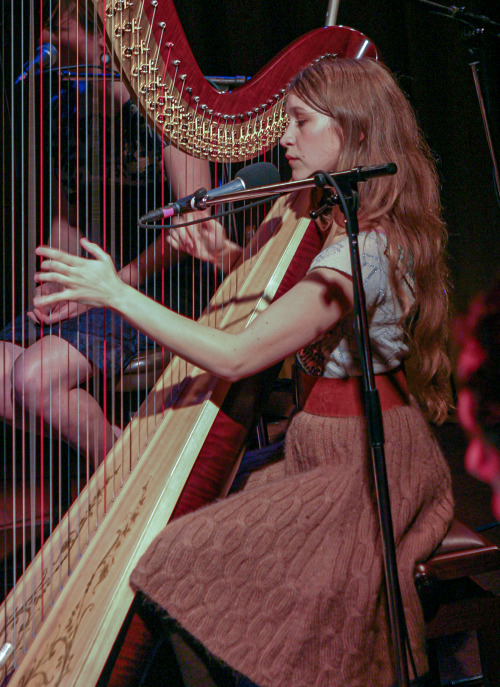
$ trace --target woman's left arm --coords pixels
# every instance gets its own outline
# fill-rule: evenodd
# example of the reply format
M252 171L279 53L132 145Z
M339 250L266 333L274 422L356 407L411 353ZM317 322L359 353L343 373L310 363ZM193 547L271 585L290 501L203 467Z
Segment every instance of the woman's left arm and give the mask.
M223 227L215 220L210 220L210 211L199 211L172 218L171 222L172 226L166 237L167 242L173 250L191 255L198 259L210 262L223 271L228 271L230 267L242 253L240 246L227 239ZM170 184L173 197L177 199L190 195L200 188L211 189L213 184L208 160L191 156L170 145L164 149L164 165ZM174 225L202 218L206 221L178 228Z
M150 299L119 279L109 256L98 246L82 238L82 247L94 256L95 260L88 260L46 247L37 247L37 254L45 258L41 272L34 277L41 282L56 282L63 291L40 297L38 306L49 306L63 299L111 308L149 336L176 354L203 369L229 381L235 381L267 368L315 340L347 314L352 307L352 282L349 276L335 270L326 268L315 269L288 292L255 318L243 332L234 334L200 324L177 314Z
M174 229L165 236L170 246L163 250L163 240L161 236L152 243L136 258L120 270L119 275L124 282L137 288L144 284L149 277L163 267L170 267L185 256L186 250L194 242L189 240L190 232L199 232L198 226L194 228L188 227L183 230ZM211 185L210 167L208 161L193 157L170 145L163 149L163 163L171 189L172 197L177 199L188 195L201 186L210 189ZM204 216L208 213L193 213L172 219L172 224L178 221L184 223L191 218ZM172 231L177 238L182 236L184 240L173 243L168 239Z
M172 194L175 199L181 198L193 193L200 188L210 189L212 185L209 161L186 154L171 144L163 149L163 161L166 174L168 178Z

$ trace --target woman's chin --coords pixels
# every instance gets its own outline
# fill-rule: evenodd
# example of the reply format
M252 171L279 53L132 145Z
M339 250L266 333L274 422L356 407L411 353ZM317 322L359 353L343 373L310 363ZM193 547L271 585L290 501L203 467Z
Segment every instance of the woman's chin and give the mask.
M296 169L292 171L292 181L301 181L313 175L312 174L312 173L308 174L307 171Z

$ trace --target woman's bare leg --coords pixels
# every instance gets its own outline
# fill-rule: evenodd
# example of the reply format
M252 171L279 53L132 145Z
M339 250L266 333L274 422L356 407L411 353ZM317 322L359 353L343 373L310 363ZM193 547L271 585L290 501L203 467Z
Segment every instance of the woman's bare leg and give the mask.
M79 386L93 376L93 368L83 354L62 338L49 334L26 349L22 355L18 355L14 363L14 397L17 404L23 407L25 411L35 413L38 418L43 418L43 424L60 434L61 438L80 453L88 455L94 466L102 460L114 443L114 433L99 404L92 395Z
M19 408L13 404L12 373L14 362L24 349L20 346L11 343L6 341L0 341L0 418L10 424L13 423L15 409L19 410ZM17 411L16 418L17 422L21 422L21 414Z

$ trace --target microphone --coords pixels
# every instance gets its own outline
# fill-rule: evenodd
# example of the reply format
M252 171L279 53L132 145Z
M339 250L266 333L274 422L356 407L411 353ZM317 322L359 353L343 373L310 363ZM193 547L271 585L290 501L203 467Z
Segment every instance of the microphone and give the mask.
M18 76L14 83L17 84L22 81L23 81L31 74L37 74L42 69L55 65L58 59L58 52L55 46L50 43L45 43L36 48L33 60L26 62L23 69L23 73Z
M383 175L394 175L397 171L397 167L393 162L369 167L358 167L345 171L327 173L323 171L318 171L311 177L305 179L282 182L265 185L260 185L262 179L257 180L258 186L249 186L245 189L234 192L225 191L230 184L220 187L221 197L217 200L213 200L209 195L213 191L207 192L203 189L198 190L195 195L198 199L197 207L202 208L209 206L221 201L228 202L247 201L259 198L270 198L309 188L317 187L321 188L328 186L334 187L334 179L340 184L353 184ZM259 163L245 169L249 170L267 163Z
M140 222L150 222L206 208L208 202L219 199L223 200L226 195L262 186L278 183L280 179L279 173L275 166L267 162L260 162L243 168L237 173L235 179L214 189L208 190L201 188L190 195L173 202L166 206L152 211L141 217Z

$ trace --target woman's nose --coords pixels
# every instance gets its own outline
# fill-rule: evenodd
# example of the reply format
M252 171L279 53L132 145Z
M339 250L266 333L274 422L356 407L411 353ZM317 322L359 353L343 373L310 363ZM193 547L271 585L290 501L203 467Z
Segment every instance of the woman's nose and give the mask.
M291 130L291 126L289 123L285 131L280 140L280 145L284 147L286 147L292 144L293 142L293 138Z

